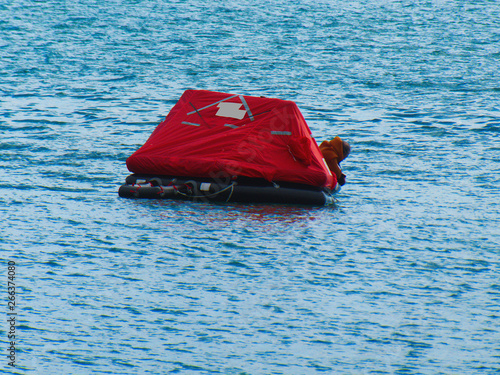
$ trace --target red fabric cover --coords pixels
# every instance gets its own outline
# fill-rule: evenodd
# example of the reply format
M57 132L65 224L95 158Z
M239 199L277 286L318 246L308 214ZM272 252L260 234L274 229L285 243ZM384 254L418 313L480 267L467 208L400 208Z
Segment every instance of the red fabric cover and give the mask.
M245 176L255 178L263 178L269 181L284 181L333 188L337 180L330 172L315 141L305 120L294 102L276 99L236 95L202 90L187 90L163 121L158 125L144 145L127 159L127 168L134 173L160 175L219 178L223 176Z

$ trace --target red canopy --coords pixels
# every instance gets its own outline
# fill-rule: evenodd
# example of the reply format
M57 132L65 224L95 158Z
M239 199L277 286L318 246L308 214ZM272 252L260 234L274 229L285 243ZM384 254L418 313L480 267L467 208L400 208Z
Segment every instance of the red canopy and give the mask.
M336 179L330 172L304 118L294 102L267 98L246 96L200 90L187 90L163 121L158 125L144 145L127 159L127 167L131 172L143 174L219 178L223 176L243 176L255 178L263 178L269 181L284 181L333 188L336 184Z

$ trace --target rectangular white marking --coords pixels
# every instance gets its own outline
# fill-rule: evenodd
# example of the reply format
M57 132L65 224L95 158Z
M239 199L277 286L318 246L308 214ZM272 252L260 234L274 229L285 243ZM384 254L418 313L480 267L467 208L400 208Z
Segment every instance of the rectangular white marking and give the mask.
M200 191L209 191L210 187L211 184L209 183L201 183L200 186Z
M247 112L244 110L240 109L242 105L242 103L225 102L223 103L219 103L218 106L219 109L215 116L223 117L227 117L236 119L240 120L243 119Z

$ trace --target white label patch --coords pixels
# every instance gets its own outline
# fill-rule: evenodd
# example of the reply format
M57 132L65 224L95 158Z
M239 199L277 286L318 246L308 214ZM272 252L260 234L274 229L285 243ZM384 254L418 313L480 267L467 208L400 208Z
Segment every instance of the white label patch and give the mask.
M235 119L239 119L239 120L243 119L246 113L247 113L246 110L239 109L241 108L243 104L241 103L232 103L222 102L217 105L219 109L217 113L216 112L216 116L233 118Z
M211 184L209 183L201 183L200 186L200 191L209 191L210 187Z

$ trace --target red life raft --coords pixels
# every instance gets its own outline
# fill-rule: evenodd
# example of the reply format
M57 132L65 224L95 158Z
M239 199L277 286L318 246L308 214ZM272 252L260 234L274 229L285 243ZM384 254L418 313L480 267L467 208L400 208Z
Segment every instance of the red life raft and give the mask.
M329 170L304 118L294 102L277 99L247 96L200 90L187 90L164 120L158 125L144 145L131 155L126 161L128 169L133 173L119 189L119 195L123 197L166 198L218 201L293 203L320 205L331 203L331 194L338 186L335 176Z

